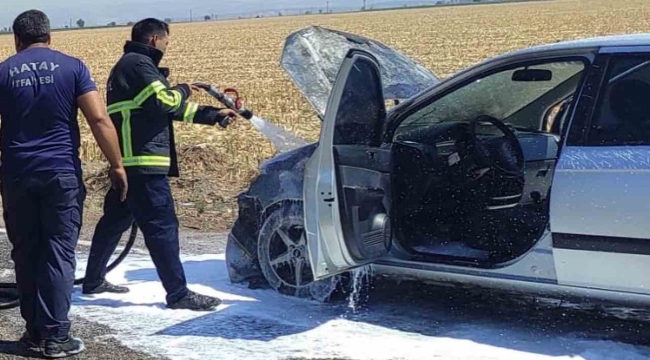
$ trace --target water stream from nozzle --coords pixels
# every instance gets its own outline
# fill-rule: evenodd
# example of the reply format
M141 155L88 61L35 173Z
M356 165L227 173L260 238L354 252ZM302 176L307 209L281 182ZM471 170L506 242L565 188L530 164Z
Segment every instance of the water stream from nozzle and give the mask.
M307 145L305 141L276 125L255 115L249 110L241 106L236 90L232 89L225 90L225 92L235 93L235 98L229 97L226 93L222 92L215 86L205 83L194 83L194 85L207 91L212 96L228 108L237 111L243 117L249 120L255 128L267 137L273 144L279 152L284 152Z
M307 142L276 125L275 125L268 121L253 115L250 119L250 121L256 129L266 136L273 144L279 152L285 152L306 145Z

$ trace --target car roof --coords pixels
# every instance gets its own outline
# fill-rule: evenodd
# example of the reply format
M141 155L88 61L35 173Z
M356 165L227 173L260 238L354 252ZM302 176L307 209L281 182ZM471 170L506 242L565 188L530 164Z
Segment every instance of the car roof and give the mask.
M534 46L500 54L494 57L486 59L469 67L463 69L446 78L440 83L438 83L421 92L418 96L428 93L430 89L455 78L461 77L466 74L470 74L476 69L513 58L532 59L549 54L579 52L587 50L596 52L599 48L614 47L639 47L646 46L650 47L650 33L639 33L635 34L614 35L597 37L584 38L576 40L566 41L561 41ZM404 102L396 107L397 110L408 103Z
M565 41L554 43L535 46L504 54L506 56L530 55L547 52L564 51L608 47L650 46L650 33L643 33L639 34L631 34L607 36L586 38L577 40Z

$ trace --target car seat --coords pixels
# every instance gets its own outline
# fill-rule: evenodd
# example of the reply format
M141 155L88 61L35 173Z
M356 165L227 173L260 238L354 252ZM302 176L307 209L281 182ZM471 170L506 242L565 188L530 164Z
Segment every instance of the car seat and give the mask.
M610 89L609 99L611 112L618 122L614 131L607 134L603 134L603 138L617 144L623 143L648 142L649 139L648 130L650 130L650 100L650 84L644 81L637 79L629 79L616 82Z

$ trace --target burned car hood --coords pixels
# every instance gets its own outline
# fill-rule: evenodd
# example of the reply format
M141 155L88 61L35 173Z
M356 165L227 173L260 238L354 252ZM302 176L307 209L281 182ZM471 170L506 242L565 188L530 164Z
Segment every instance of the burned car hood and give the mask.
M330 93L344 58L350 49L358 49L366 51L375 56L380 63L385 100L396 100L407 99L438 82L438 78L429 70L395 50L379 42L359 36L316 26L312 26L293 33L287 37L281 59L281 65L321 118L323 120Z

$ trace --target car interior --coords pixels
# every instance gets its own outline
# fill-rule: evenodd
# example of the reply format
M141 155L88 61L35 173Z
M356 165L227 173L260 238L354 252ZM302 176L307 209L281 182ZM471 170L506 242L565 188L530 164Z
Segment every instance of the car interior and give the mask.
M601 103L594 117L587 141L591 145L611 146L630 145L645 145L649 144L650 125L647 114L650 113L650 104L647 100L650 96L650 85L647 81L650 76L650 62L644 57L630 57L614 63L611 72L611 77L601 97Z
M392 140L392 218L397 242L400 247L421 261L468 263L478 266L494 266L515 259L530 250L543 234L549 221L548 200L563 124L571 107L573 96L582 79L584 63L571 61L538 64L506 69L476 78L435 99L399 121Z

